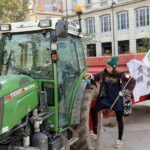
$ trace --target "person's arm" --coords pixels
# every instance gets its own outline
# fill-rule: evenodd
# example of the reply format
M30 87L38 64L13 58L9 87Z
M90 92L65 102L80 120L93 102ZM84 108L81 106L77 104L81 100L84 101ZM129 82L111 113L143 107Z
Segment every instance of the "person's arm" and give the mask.
M94 81L99 81L102 76L102 72L101 72L94 74L88 73L87 72L84 76L85 79L90 79Z
M99 73L93 74L94 81L100 81L100 80L102 77L102 72L97 72Z

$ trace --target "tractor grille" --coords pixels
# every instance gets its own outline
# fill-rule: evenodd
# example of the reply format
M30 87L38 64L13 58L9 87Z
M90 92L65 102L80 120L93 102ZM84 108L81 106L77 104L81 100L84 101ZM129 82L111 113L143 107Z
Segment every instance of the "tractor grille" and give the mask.
M2 129L2 125L3 117L4 103L4 99L2 98L0 98L0 131Z

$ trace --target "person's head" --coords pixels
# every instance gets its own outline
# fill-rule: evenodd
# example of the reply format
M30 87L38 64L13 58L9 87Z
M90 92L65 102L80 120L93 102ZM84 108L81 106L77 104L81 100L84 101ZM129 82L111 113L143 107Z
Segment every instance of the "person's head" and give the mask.
M118 57L117 56L113 56L112 58L108 60L106 65L106 69L108 73L113 74L116 69L116 68L118 64Z

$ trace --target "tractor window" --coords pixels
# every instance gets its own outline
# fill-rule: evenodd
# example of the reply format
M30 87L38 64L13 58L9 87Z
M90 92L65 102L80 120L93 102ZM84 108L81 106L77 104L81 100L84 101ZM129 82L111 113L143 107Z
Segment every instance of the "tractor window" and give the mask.
M69 121L69 113L72 97L79 74L79 67L78 62L75 45L71 36L66 37L68 38L62 38L58 39L58 53L59 57L58 62L58 78L59 96L59 125L61 126L65 121Z
M2 67L2 74L8 75L15 74L24 74L29 75L36 78L53 78L53 74L52 63L50 58L51 54L50 47L50 32L49 34L47 33L46 37L40 32L35 32L33 33L29 32L31 33L14 34L13 33L11 37L6 35L5 38L4 50L3 53L4 57Z
M80 66L80 71L82 72L85 68L86 67L85 58L82 45L81 40L82 39L76 38L76 44L78 55L79 62Z

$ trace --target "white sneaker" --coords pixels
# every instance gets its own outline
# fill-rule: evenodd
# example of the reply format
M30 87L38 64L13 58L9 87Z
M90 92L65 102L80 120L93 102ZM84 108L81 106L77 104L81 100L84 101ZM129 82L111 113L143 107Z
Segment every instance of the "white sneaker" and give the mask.
M97 140L98 136L92 131L90 131L90 137L95 140Z
M123 144L123 141L118 139L118 141L117 139L114 147L116 148L120 148Z

